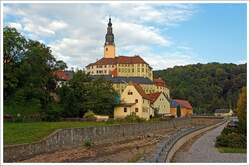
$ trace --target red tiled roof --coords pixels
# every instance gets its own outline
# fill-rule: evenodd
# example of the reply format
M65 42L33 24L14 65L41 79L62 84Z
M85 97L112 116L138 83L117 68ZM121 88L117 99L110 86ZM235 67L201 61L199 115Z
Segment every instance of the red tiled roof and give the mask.
M115 69L111 71L112 78L113 77L117 77L117 69L115 67Z
M150 97L148 96L140 85L135 83L132 83L132 84L141 96L145 99L150 100Z
M154 103L159 96L160 96L161 92L155 92L157 93L152 93L148 94L148 96L150 99L151 103Z
M60 80L68 81L70 79L68 75L63 71L61 70L57 70L59 71L55 71L54 74L55 77Z
M98 65L108 65L112 64L110 65L119 64L147 64L140 56L136 55L134 56L120 56L113 58L103 58L99 60L94 63L92 63L86 66L89 67L87 66Z
M192 109L192 105L188 102L190 101L178 99L172 99L175 100L177 104L179 104L183 107L184 107L188 109Z
M160 86L161 86L165 87L166 86L165 81L160 78L155 79L153 80L155 85Z

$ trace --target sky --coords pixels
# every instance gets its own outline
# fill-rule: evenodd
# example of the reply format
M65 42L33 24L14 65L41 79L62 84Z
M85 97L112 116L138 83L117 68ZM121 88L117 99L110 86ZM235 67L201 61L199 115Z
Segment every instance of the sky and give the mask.
M8 26L15 27L21 34L30 39L42 42L51 48L53 54L58 60L62 60L66 62L69 68L83 68L87 65L103 57L103 48L108 20L109 16L111 16L116 47L116 51L117 55L121 55L130 56L139 55L155 69L165 69L170 67L190 64L216 62L225 63L235 63L237 64L246 63L247 59L247 8L246 4L188 4L174 3L169 4L165 3L161 4L143 3L127 3L77 4L9 4L5 3L3 7L3 16L4 26Z

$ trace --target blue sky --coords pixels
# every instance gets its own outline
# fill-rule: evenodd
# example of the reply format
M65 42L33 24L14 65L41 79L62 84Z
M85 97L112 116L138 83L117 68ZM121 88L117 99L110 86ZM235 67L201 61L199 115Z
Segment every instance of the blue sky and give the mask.
M97 60L103 57L103 46L107 23L109 14L112 18L113 26L118 55L125 55L132 56L137 54L144 58L154 69L162 69L179 65L214 62L229 63L245 63L247 58L247 40L246 35L247 31L246 24L247 11L246 4L5 4L3 12L4 14L4 25L15 27L24 35L28 38L41 41L51 47L52 51L56 58L64 60L70 67L75 67L82 68L88 64Z

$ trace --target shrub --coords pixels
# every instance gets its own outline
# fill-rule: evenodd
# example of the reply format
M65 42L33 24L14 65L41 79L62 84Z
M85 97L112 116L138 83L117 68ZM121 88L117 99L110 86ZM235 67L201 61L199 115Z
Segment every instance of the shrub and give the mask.
M59 121L61 119L62 107L60 105L54 104L50 106L49 105L49 109L48 111L43 113L43 115L42 120L47 121Z
M126 116L124 120L127 122L145 122L145 119L138 117L135 113L131 113L133 114Z
M224 147L241 148L246 148L246 137L242 134L237 133L233 132L232 133L224 134L222 134L216 138L216 142L215 146L218 147Z
M95 120L96 118L95 119L95 114L91 111L89 111L84 114L84 118L87 120Z
M88 138L84 140L84 146L87 147L91 147L92 146L92 142L90 138Z

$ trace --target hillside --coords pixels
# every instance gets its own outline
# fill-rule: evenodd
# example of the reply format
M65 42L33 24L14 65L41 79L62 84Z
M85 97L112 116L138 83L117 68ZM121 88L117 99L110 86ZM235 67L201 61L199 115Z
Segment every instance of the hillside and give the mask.
M246 72L246 64L239 64L241 65L231 64L209 63L207 64L198 64L183 66L177 66L163 70L154 71L155 76L163 78L165 80L170 91L171 98L175 98L186 99L190 101L194 108L194 113L213 113L214 109L219 108L235 108L237 103L237 99L239 91L242 86L246 86L247 77Z

